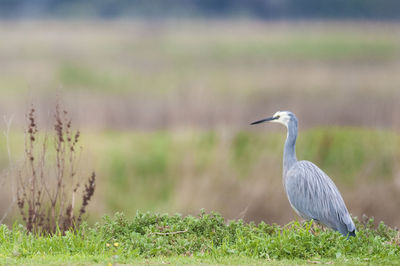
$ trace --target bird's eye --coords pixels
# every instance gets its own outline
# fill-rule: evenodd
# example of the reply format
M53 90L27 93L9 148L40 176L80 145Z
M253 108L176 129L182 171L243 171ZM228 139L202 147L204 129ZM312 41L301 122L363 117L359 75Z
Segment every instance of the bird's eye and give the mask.
M277 119L281 118L280 117L280 115L278 115L274 118Z

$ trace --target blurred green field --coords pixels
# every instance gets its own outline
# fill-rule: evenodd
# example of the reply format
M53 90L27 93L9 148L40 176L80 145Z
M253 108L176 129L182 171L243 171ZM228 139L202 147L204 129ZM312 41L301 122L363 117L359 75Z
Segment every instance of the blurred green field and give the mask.
M281 177L281 166L282 150L285 136L284 132L262 132L238 132L234 133L213 131L207 132L188 131L181 132L121 133L115 132L98 135L87 136L87 144L96 156L96 168L105 182L99 183L99 193L104 197L107 214L117 209L133 216L137 210L146 210L188 213L197 211L201 208L220 211L230 218L237 218L247 208L243 218L249 220L286 223L295 218L286 200ZM396 195L400 189L398 173L400 164L400 139L399 135L386 131L351 128L315 128L301 133L297 147L298 158L315 162L333 178L341 190L353 215L361 217L364 213L378 217L389 223L399 224L398 216L395 210L400 202ZM376 189L373 200L367 188L375 188L384 185L384 191Z
M137 210L166 212L195 213L202 208L219 211L229 219L242 218L248 221L258 221L286 223L296 218L288 203L282 186L281 171L282 150L285 136L282 129L278 131L263 128L258 131L242 131L238 132L218 131L201 132L197 131L176 131L126 132L109 131L101 133L84 133L82 140L85 150L82 156L80 173L88 176L91 170L95 169L97 173L97 188L94 199L90 206L91 213L90 220L96 220L105 213L111 214L119 210L130 216L136 215ZM379 218L390 224L396 225L400 223L400 217L396 210L400 203L400 199L396 196L400 189L398 172L400 164L400 136L389 131L355 128L323 127L300 132L297 148L298 159L312 160L331 176L342 192L352 214L360 217L365 213ZM9 143L13 154L17 159L23 150L23 135L14 133ZM4 209L11 197L9 188L3 187L2 200ZM4 167L8 165L6 154L2 153L0 163ZM5 151L5 145L2 141L0 148Z

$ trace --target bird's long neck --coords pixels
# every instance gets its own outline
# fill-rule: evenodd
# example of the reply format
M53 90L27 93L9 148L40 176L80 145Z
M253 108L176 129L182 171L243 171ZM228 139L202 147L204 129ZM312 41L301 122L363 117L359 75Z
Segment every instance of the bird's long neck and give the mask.
M287 132L287 136L284 148L283 159L283 165L284 175L286 175L286 172L290 169L293 164L297 162L295 147L298 129L297 128L297 122L296 120L292 120L288 123Z

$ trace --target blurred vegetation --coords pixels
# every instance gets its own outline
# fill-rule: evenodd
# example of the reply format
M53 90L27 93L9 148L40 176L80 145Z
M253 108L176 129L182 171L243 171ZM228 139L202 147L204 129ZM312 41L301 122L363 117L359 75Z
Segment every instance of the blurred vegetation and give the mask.
M207 201L207 195L225 195L221 186L230 188L230 197L243 197L256 188L262 188L263 194L267 196L275 190L274 184L281 190L281 159L285 134L281 132L257 132L243 131L228 135L219 132L169 131L139 132L124 132L108 131L102 134L96 133L85 133L82 137L82 142L89 151L82 156L83 173L96 169L98 173L98 192L94 197L94 205L90 211L92 220L104 213L112 213L117 210L126 212L130 217L139 210L191 212L199 206L213 208L213 202ZM323 127L300 132L297 148L298 159L310 160L320 166L335 182L341 188L345 186L357 197L367 197L364 192L355 190L361 184L388 184L396 192L394 175L399 166L399 155L400 135L388 131L353 128ZM218 198L219 205L215 207L230 217L238 214L241 210L232 202ZM14 156L18 158L18 151L23 150L20 134L12 134L10 141ZM350 208L353 214L361 215L368 202L358 205L353 203ZM285 222L286 217L269 217L267 213L258 218L249 216L248 219L263 219L267 221L280 220ZM0 164L5 165L8 159L5 154L1 154ZM286 201L277 204L285 209ZM284 190L277 200L284 199ZM389 222L397 221L395 217L390 217ZM242 190L250 185L250 191ZM263 203L267 209L269 203ZM342 190L345 196L347 190ZM387 191L388 196L393 192ZM206 190L198 195L202 189Z
M177 133L171 132L133 133L124 133L114 132L103 135L93 135L84 140L96 155L98 167L103 179L103 186L106 205L109 211L122 210L132 215L138 210L169 210L182 211L177 208L176 197L179 193L179 184L191 176L198 178L205 176L210 177L209 193L218 193L218 188L213 186L220 180L227 178L253 183L255 176L281 183L281 159L285 134L281 132L247 132L243 131L227 136L214 132L189 132ZM331 176L339 186L353 187L360 183L369 183L392 182L399 163L400 154L397 148L400 144L400 135L387 131L378 131L354 128L335 128L330 127L310 129L300 133L297 148L298 158L315 162ZM260 164L265 164L267 169L259 169ZM97 143L101 143L101 149L96 149ZM353 208L353 213L360 213ZM197 188L192 186L189 191ZM202 198L196 199L201 202Z

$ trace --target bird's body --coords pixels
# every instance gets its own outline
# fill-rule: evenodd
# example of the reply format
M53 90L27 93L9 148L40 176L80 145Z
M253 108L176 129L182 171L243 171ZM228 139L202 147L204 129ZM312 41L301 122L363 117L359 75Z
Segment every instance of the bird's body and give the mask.
M354 234L355 226L348 212L340 193L331 179L320 169L314 164L308 161L299 161L294 164L287 173L284 179L286 192L290 203L294 210L303 218L307 220L313 219L322 223L346 236Z
M339 191L331 179L319 168L311 162L307 161L297 161L295 149L297 134L297 119L293 113L285 111L275 113L273 117L264 119L251 124L256 124L268 121L281 123L287 127L288 131L287 137L284 148L283 163L283 175L284 187L291 205L298 215L307 220L314 220L326 225L334 230L338 231L345 236L355 236L355 226Z

